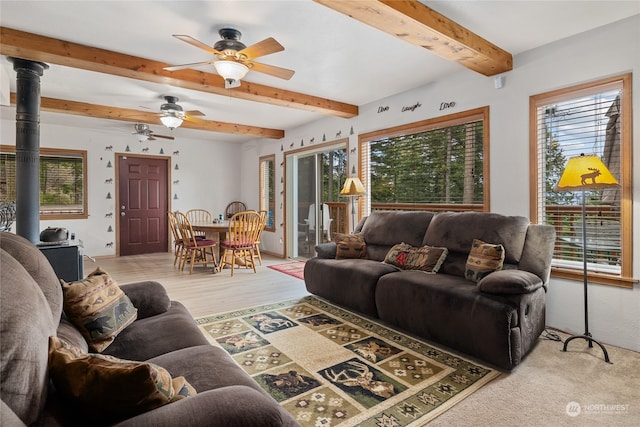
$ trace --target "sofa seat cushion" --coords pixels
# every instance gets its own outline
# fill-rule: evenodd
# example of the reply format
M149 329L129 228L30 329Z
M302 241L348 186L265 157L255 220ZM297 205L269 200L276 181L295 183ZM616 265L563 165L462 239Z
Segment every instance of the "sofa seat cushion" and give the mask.
M398 271L397 267L377 261L358 259L349 259L335 260L316 258L312 258L306 261L304 271L306 289L311 293L325 298L339 305L352 309L370 316L377 317L377 312L375 304L375 289L379 278L387 274Z
M136 320L119 334L114 341L103 353L125 359L144 361L162 354L187 347L207 344L207 340L199 329L190 313L181 303L173 301L169 310L164 313L158 315Z
M193 426L255 427L297 427L301 426L289 414L270 398L252 388L242 385L235 385L227 387L201 392L194 396L156 409L125 420L109 427L160 427Z
M434 214L429 212L419 211L373 211L367 218L362 228L362 232L367 246L368 258L372 260L383 261L388 251L395 244L403 242L413 246L423 246L422 242L426 231L429 226Z
M220 425L253 425L257 426L284 425L297 425L290 415L263 389L221 348L213 346L207 344L178 350L150 359L149 362L162 366L168 370L172 376L183 376L198 392L197 398L213 392L211 406L221 412L211 414L211 419ZM220 401L227 401L229 406L236 408L234 419L227 419L223 414L233 414L228 409L220 408ZM262 415L256 414L258 418L252 418L246 411L254 407L262 408ZM229 401L224 397L231 393L236 399Z
M442 274L428 275L414 271L404 271L385 275L381 278L376 289L376 303L380 319L390 323L402 329L487 361L503 368L510 369L518 363L520 359L519 295L511 299L507 296L490 295L480 292L474 283L460 277Z
M180 349L163 354L148 360L148 362L164 367L173 376L183 376L199 393L210 390L236 385L242 385L253 388L269 396L223 349L208 344Z

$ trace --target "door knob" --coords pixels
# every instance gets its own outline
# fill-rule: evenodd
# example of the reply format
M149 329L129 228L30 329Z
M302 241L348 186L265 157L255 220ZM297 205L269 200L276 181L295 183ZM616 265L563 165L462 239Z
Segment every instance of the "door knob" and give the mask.
M123 217L127 214L125 212L121 212L120 216L121 215Z
M123 206L122 204L121 209L124 210L125 208L124 204Z

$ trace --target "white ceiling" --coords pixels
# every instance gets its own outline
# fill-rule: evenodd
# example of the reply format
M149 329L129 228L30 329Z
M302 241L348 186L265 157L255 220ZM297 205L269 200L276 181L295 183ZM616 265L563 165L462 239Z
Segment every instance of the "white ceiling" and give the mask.
M217 1L12 1L0 0L0 24L6 27L168 63L177 64L210 60L207 53L173 38L171 34L188 34L212 46L219 38L217 30L228 25L243 32L242 40L247 46L272 36L285 47L285 51L260 58L260 62L295 70L296 74L288 81L251 71L243 80L357 105L361 105L435 81L452 72L473 72L457 64L443 60L426 50L398 39L309 0ZM472 1L424 1L425 4L514 55L536 47L640 13L640 1L491 1L476 0ZM59 66L53 64L41 79L42 96L132 109L157 111L162 102L161 95L177 95L185 110L198 109L206 114L205 119L287 130L322 117L317 113L253 102ZM83 118L55 113L42 113L41 122L66 123L102 129L133 129L132 123ZM173 135L240 142L254 137L198 131L178 128ZM3 57L1 66L9 72L11 91L15 91L15 75L9 62ZM2 118L16 117L13 108L2 107ZM168 130L153 126L156 133L167 134Z

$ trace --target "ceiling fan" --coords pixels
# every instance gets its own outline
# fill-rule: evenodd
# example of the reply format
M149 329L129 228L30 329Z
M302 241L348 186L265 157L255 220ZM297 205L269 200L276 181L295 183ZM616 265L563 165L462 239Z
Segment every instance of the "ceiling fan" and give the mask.
M172 71L212 64L217 72L225 79L225 87L230 88L239 86L242 78L251 70L288 80L294 75L294 71L253 61L256 58L278 52L283 51L284 47L273 38L269 38L248 47L240 41L241 32L232 28L221 28L218 33L222 38L211 47L204 43L188 35L173 35L175 38L199 48L214 55L218 59L201 62L164 67L168 71Z
M162 104L160 108L160 119L163 124L171 130L172 130L181 125L184 120L191 121L202 121L196 116L204 116L204 113L197 110L185 111L183 109L177 102L179 101L178 97L170 96L164 96L166 103Z
M172 136L168 136L156 134L151 130L148 124L136 123L134 126L135 132L132 132L133 135L136 135L137 139L141 142L148 141L146 140L152 141L158 138L172 140L176 139Z

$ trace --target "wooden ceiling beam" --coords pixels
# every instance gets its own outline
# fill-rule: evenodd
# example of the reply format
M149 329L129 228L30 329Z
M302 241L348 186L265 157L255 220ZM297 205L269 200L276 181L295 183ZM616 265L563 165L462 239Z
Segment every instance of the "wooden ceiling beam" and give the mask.
M300 109L345 118L350 118L358 115L358 106L318 97L268 86L241 81L241 86L230 90L225 88L223 79L217 74L188 69L170 72L163 69L171 64L151 60L25 32L0 26L0 54L30 60L38 61L140 80L169 85L177 87L279 106Z
M490 77L513 69L512 55L495 45L416 0L313 0L316 2L389 34L413 44L424 48L443 58L460 64L472 70Z
M163 126L158 113L134 110L59 99L41 97L41 110L45 111L105 119L139 123L155 124ZM239 124L199 119L195 121L185 120L180 127L205 131L233 134L250 135L262 138L279 139L284 137L284 130L265 128ZM16 105L16 93L10 93L10 101L12 105Z

